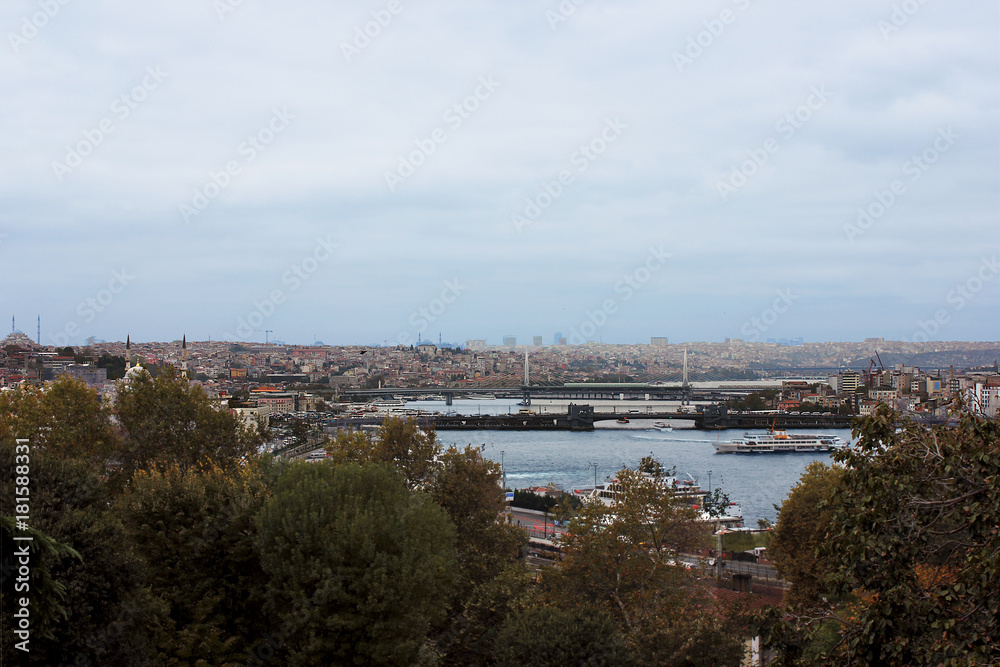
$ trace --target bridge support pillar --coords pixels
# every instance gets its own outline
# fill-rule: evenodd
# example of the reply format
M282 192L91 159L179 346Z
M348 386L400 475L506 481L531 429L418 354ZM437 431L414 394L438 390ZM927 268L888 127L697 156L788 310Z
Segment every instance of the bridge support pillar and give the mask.
M453 404L453 394L451 393L445 393L445 402L447 406L452 406Z

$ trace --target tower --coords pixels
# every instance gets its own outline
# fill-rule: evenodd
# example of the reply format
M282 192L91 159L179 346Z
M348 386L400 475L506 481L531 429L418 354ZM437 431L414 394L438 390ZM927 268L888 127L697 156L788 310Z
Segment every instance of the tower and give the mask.
M130 334L127 334L126 349L125 355L126 359L126 368L125 366L126 373L131 367L130 342Z
M181 373L186 377L188 377L187 358L186 333L182 337L182 350L181 354L182 358L181 367Z
M529 351L525 350L524 363L524 384L526 387L530 385L529 378L529 363L528 352Z

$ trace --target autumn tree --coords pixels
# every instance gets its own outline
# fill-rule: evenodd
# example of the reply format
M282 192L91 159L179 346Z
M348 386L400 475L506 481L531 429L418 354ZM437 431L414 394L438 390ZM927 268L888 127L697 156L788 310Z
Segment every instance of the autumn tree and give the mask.
M426 648L427 633L443 619L455 577L454 529L445 512L424 494L411 491L399 472L385 465L341 465L294 463L276 482L272 494L259 513L257 547L268 582L265 610L270 617L281 620L267 638L281 664L296 665L335 664L413 664Z
M235 464L257 453L262 439L256 428L247 427L238 415L229 411L218 409L199 386L190 384L183 376L178 376L173 367L167 366L154 378L145 371L134 372L119 383L114 409L123 432L123 443L117 455L120 461L119 476L127 480L137 470L148 469L152 464L188 467L209 459L219 465Z
M326 450L333 462L337 464L346 462L365 463L384 463L394 466L402 473L410 488L420 488L426 486L433 474L436 458L441 450L432 427L424 429L414 420L388 416L382 423L375 434L364 431L341 430L326 446Z
M492 652L496 632L508 614L525 595L527 576L520 562L521 549L528 542L524 531L506 521L504 493L501 487L502 473L499 464L482 457L482 448L469 446L462 449L450 447L439 456L427 492L445 510L456 527L456 548L458 560L458 579L449 620L435 638L447 664L465 665L486 664L486 656Z
M544 578L547 587L563 607L583 606L612 618L624 634L633 655L643 664L657 665L706 664L737 664L742 653L738 637L716 620L707 595L679 563L681 552L707 544L711 528L698 520L700 514L668 484L667 471L653 461L643 461L642 470L622 470L612 485L616 497L610 507L597 500L588 502L572 520L562 542L566 559ZM699 644L713 647L706 653L680 651L680 647Z
M827 575L828 603L822 610L794 607L765 614L760 627L770 645L779 650L785 663L880 666L921 664L982 665L1000 664L1000 575L1000 424L996 418L989 419L962 411L954 425L926 426L910 421L883 405L871 417L861 420L853 431L858 443L833 455L845 468L832 496L828 537L814 552Z
M843 468L839 466L830 466L818 461L808 465L805 472L779 508L778 520L772 532L772 538L768 546L768 557L775 564L779 577L792 584L786 599L791 603L815 604L827 591L826 581L828 574L825 562L816 555L816 549L829 541L833 511L830 502L842 479Z
M109 456L117 447L118 442L111 423L110 412L102 403L98 394L81 380L68 376L62 376L47 384L44 390L24 384L13 392L0 392L0 438L10 441L16 438L30 439L34 451L43 450L55 457L85 461L102 471Z

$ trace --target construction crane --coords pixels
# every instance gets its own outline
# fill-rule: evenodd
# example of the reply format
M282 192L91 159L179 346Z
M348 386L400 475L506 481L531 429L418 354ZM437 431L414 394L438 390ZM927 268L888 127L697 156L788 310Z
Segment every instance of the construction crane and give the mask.
M270 333L273 333L273 330L254 330L254 332L264 332L265 334L265 344L268 344L268 337Z

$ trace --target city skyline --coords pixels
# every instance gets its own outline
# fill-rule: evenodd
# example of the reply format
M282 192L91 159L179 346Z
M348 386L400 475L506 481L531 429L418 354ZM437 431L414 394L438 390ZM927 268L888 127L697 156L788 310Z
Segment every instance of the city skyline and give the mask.
M35 316L42 317L41 344L81 345L86 338L156 340L188 333L188 338L388 345L503 337L617 343L788 339L858 341L873 336L894 340L990 340L1000 325L1000 99L999 8L993 3L949 4L846 1L833 6L727 0L711 5L669 6L647 0L607 3L486 4L472 9L436 2L331 6L311 0L289 9L225 0L139 8L117 0L97 6L15 0L0 9L5 38L0 54L2 150L0 165L0 261L6 276L0 304L35 340Z

